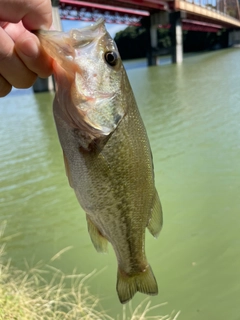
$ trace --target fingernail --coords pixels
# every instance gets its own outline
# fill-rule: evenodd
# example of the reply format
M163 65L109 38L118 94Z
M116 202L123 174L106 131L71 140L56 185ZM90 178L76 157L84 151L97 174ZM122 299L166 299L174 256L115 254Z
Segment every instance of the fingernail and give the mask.
M27 38L23 40L20 44L18 42L18 47L24 55L25 55L31 58L36 58L39 54L39 47L37 42L38 40L37 38L35 39L31 37L32 38Z

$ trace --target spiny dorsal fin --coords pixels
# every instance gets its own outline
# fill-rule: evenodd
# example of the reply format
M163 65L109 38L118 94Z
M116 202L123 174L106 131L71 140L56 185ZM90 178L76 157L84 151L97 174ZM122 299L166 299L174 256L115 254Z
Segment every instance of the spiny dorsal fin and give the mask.
M157 283L151 268L149 264L145 271L132 276L129 276L125 274L119 269L118 268L117 281L117 290L119 299L122 304L127 303L135 294L138 291L145 294L152 295L157 295L158 293L158 288Z
M159 234L161 230L163 224L163 220L162 209L159 197L157 192L155 189L155 194L153 200L152 212L147 227L152 235L156 238Z

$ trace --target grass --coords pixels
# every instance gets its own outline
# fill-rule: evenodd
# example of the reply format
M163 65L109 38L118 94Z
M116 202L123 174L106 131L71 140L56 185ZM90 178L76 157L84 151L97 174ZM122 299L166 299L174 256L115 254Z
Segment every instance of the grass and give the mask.
M149 299L147 299L134 310L131 310L131 303L129 306L131 316L127 316L126 306L123 306L123 312L122 317L118 316L114 319L101 310L99 299L89 293L88 287L86 283L89 278L92 277L94 272L87 275L72 273L71 275L67 275L50 265L46 265L42 262L36 263L33 268L25 261L26 270L18 270L11 265L11 261L5 259L5 243L10 240L4 237L5 222L0 225L0 320L98 320L148 320L152 319L165 320L176 320L180 313L164 316L148 316L148 313L154 309L162 307L161 305L151 306ZM50 260L53 261L66 251L64 250ZM46 280L50 275L50 281Z

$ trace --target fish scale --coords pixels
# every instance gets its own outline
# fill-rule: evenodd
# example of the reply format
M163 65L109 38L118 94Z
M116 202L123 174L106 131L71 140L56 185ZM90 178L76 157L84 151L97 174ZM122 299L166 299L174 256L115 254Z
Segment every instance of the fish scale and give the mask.
M70 185L74 189L77 199L86 213L89 234L97 252L107 252L107 242L110 242L115 252L118 263L117 284L117 292L121 303L125 303L131 299L137 291L151 295L158 294L158 286L150 266L147 261L145 251L145 231L147 227L154 237L158 236L162 226L162 211L160 201L154 183L154 177L152 155L146 131L142 120L128 79L115 43L106 30L103 21L100 20L91 26L83 29L72 30L68 33L48 31L41 31L37 34L44 49L54 60L54 72L57 87L53 107L54 116L59 138L63 151L66 170ZM64 56L66 45L68 49L68 56Z

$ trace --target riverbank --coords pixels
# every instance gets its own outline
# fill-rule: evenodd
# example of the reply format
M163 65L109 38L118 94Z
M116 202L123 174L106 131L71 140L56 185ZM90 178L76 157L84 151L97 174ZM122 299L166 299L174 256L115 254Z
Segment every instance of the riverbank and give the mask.
M86 281L92 277L95 272L87 275L81 274L75 274L67 275L50 265L45 265L42 261L32 266L25 262L26 270L20 270L13 267L10 260L5 260L5 244L8 239L4 239L4 234L5 224L0 225L0 320L60 320L64 319L69 320L114 320L118 319L133 320L156 319L161 320L176 320L178 315L172 316L148 316L147 314L153 309L160 307L160 305L151 307L149 299L145 300L145 302L133 311L130 318L126 317L124 307L122 318L118 316L114 319L106 314L101 308L100 302L98 298L90 294ZM65 252L65 249L50 260L52 262ZM50 282L45 279L50 277Z

